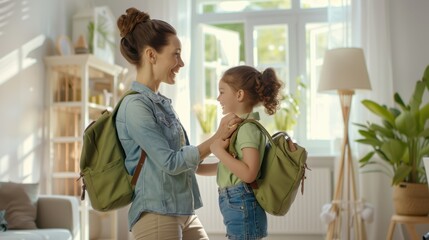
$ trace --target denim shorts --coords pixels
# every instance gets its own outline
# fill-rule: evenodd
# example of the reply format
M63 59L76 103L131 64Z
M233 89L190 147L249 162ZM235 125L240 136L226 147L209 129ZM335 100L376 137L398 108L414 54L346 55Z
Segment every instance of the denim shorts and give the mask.
M226 236L231 240L257 240L267 236L267 218L265 210L258 203L251 187L243 183L241 183L233 186L219 189L219 205L223 218L227 233Z

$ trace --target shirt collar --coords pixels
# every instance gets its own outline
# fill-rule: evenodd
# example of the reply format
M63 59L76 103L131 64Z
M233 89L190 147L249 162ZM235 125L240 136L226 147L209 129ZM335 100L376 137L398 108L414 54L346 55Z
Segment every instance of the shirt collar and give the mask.
M239 117L242 119L251 119L260 120L260 117L259 112L251 112L253 113L248 113L240 115Z
M131 89L145 95L152 100L152 101L157 102L167 101L171 103L171 99L170 99L159 93L156 93L154 92L149 88L145 85L139 82L135 81L133 81L131 87Z

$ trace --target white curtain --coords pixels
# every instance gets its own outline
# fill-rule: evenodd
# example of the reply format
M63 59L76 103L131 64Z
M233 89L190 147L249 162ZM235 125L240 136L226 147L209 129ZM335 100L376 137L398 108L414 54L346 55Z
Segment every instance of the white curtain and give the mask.
M358 47L363 48L365 56L372 89L371 91L361 91L357 90L354 96L351 110L349 132L353 158L358 179L359 195L363 200L374 206L374 221L366 224L367 239L385 239L393 210L391 197L392 193L391 184L391 178L381 173L362 173L358 167L358 160L367 153L368 149L354 141L359 138L357 129L352 123L364 123L367 121L377 121L361 103L362 99L370 99L383 104L393 105L393 85L391 55L390 31L389 20L389 0L344 0L341 6L333 6L329 8L328 14L331 27L338 23L342 24L343 29L341 38L336 34L330 34L331 38L329 42L329 48L340 47Z
M378 121L368 110L364 109L360 103L361 98L368 98L377 102L392 106L394 93L392 71L390 29L389 23L390 13L390 0L356 0L353 5L354 9L353 14L360 16L355 22L354 27L354 31L358 33L354 41L359 42L365 53L372 89L372 91L359 96L359 107L354 108L360 114L354 114L356 121L362 123L366 121ZM393 210L392 203L392 197L391 178L381 173L359 173L361 196L374 206L375 211L374 222L367 226L368 239L385 239ZM354 148L358 158L364 156L368 149L355 143ZM400 236L395 236L395 239L404 239Z

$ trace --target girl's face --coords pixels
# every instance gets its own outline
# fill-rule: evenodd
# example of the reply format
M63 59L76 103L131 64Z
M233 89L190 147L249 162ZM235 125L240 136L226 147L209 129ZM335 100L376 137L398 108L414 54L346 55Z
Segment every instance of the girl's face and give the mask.
M154 65L154 69L157 79L162 82L169 84L174 84L175 82L176 75L179 71L180 68L184 66L184 62L181 58L181 43L176 35L169 35L169 44L163 48L161 52L157 53L156 58L156 62Z
M225 114L232 113L236 113L238 109L238 104L237 91L235 90L226 83L224 81L220 80L219 85L219 95L217 98L222 108L222 113Z

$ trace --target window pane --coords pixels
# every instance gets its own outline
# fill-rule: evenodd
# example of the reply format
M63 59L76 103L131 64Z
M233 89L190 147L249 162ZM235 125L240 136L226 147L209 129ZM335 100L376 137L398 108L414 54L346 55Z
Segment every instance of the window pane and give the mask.
M254 64L260 72L269 67L274 69L279 79L284 83L286 87L283 91L289 92L290 85L289 82L289 59L290 57L288 45L289 47L288 25L284 24L274 24L270 25L260 25L255 27L253 32L254 42L253 50L254 58ZM274 124L274 117L267 114L266 115L263 107L259 107L255 109L261 113L261 121L270 132L274 132L276 128Z
M201 0L197 0L198 4L198 9L199 9L198 13L222 13L231 12L254 11L273 10L282 9L291 9L291 0L235 0L223 1Z
M217 46L218 48L216 37L212 34L206 34L205 36L204 34L205 52L205 61L208 62L216 61L218 57L217 53L218 51Z
M196 69L200 69L203 71L195 77L202 83L198 88L198 93L194 93L200 96L195 96L196 102L192 105L197 106L202 106L202 109L208 103L216 102L215 107L217 104L216 100L218 93L218 82L225 70L233 66L238 66L240 54L240 34L243 30L243 24L224 24L223 28L216 26L203 24L202 27L201 38L203 41L204 51L198 51L202 54L201 61L196 63ZM220 108L215 108L219 113L214 112L220 116L221 110ZM202 128L198 128L200 131Z
M259 70L263 70L268 67L271 67L275 69L278 76L288 87L289 85L289 48L288 50L289 43L288 30L288 26L284 24L278 24L274 25L262 25L255 27L253 34L254 38L254 42L255 46L253 46L254 52L254 64Z
M307 138L313 140L327 140L342 136L343 130L343 124L341 114L341 109L339 103L338 95L334 94L323 94L317 92L320 73L323 62L324 54L328 46L328 42L335 34L329 26L328 24L314 24L306 24L307 52L307 77L310 83L310 93L308 97L307 119Z
M321 8L330 6L335 7L343 6L348 4L347 1L343 0L301 0L300 3L300 7L305 9L314 8Z
M244 24L242 23L230 23L226 24L217 24L211 25L217 28L222 29L229 30L237 33L239 37L239 45L240 43L239 52L239 60L240 62L244 62L245 60L245 47L244 42L245 44L244 37Z
M264 64L262 65L283 64L287 64L287 48L288 44L287 33L287 25L265 25L256 27L254 31L254 36L256 45L255 48L256 49L255 56L255 62L257 65Z
M217 83L218 79L215 79L218 77L216 73L216 69L208 66L206 66L205 71L205 95L206 99L216 99L218 90L217 87Z

